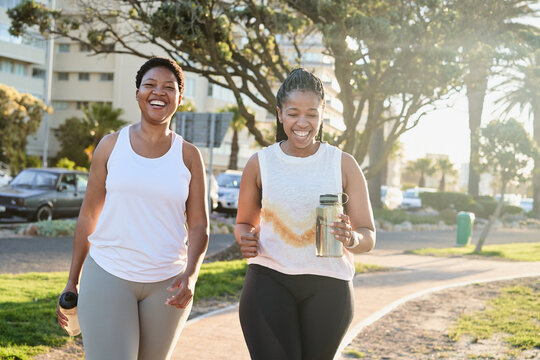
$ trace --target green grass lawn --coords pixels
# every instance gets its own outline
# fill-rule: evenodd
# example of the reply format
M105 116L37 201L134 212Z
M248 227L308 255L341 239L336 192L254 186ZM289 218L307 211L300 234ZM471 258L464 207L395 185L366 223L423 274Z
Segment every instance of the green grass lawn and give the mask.
M489 301L485 310L471 315L463 315L459 318L454 326L450 329L449 336L456 341L462 336L466 334L473 336L474 339L487 339L496 333L502 333L507 334L505 340L513 346L521 350L540 347L540 325L539 321L540 307L540 298L538 292L532 288L527 286L515 286L502 289L500 296Z
M0 275L0 359L21 360L31 359L34 355L48 351L50 347L61 346L68 342L73 341L57 324L55 312L58 296L63 289L68 276L67 271L58 273L49 273L7 274ZM245 260L226 261L203 264L196 287L194 302L207 298L239 298L240 293L247 268L247 264ZM386 270L385 268L373 265L358 264L355 265L357 273L361 273Z
M439 249L433 248L428 248L406 251L406 253L421 255L446 256L462 255L469 256L481 256L501 258L509 260L520 261L540 261L540 242L534 243L518 243L508 244L484 245L482 251L478 253L474 253L474 246L472 245L464 247L444 248Z

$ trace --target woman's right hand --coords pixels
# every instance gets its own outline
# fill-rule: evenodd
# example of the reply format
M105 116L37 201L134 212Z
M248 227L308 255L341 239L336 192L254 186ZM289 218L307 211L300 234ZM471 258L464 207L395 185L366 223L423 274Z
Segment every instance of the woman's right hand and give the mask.
M258 247L260 226L258 225L250 231L246 233L242 233L240 236L240 241L239 243L241 251L243 257L246 258L256 257L258 254Z
M60 303L60 298L64 293L68 292L72 292L76 294L78 294L77 287L68 282L68 283L60 295L58 299L57 304L56 313L59 325L63 328L67 327L68 319L62 312L61 314L60 308L59 301Z

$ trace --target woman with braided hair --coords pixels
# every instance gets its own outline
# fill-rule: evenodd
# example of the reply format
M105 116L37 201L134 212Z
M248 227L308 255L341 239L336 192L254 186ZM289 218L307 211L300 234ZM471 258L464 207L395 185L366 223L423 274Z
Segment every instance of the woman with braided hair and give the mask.
M322 129L325 100L322 83L316 76L301 67L291 72L277 93L277 130L276 143L256 153L247 163L241 181L235 236L249 265L240 302L240 322L252 359L332 359L350 323L353 313L352 279L354 275L354 254L370 251L375 243L375 227L365 179L360 167L352 156L322 141ZM337 221L331 224L334 237L342 242L345 250L343 257L317 257L315 251L315 213L320 194L333 194L346 193L349 199Z

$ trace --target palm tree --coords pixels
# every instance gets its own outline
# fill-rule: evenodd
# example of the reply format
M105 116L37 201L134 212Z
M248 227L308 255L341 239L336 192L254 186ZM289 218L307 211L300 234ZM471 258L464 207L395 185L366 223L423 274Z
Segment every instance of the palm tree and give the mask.
M429 158L421 158L410 162L407 167L407 170L416 173L420 174L418 186L421 187L425 187L425 176L432 175L435 171L432 160Z
M449 175L454 175L458 172L454 169L454 166L452 162L447 158L439 158L436 162L436 166L437 170L441 173L441 178L439 184L439 189L440 193L445 191L446 180L446 176Z
M502 105L504 106L502 113L508 115L513 108L518 107L520 112L529 111L529 117L533 119L533 138L537 145L540 146L540 50L537 50L535 54L527 58L521 63L515 65L514 70L507 79L500 84L500 86L514 86L513 90L509 92L495 102ZM533 176L533 212L540 217L540 159L535 159L535 163L534 167L537 172Z
M447 5L452 17L451 39L458 50L458 58L465 71L463 82L467 93L469 113L469 123L471 143L468 192L474 196L478 196L480 176L473 167L474 160L478 155L479 144L478 139L484 101L487 90L488 79L493 73L494 66L513 58L519 58L519 50L523 44L527 42L527 33L534 32L536 27L519 22L515 20L536 13L531 7L537 0L450 0Z
M238 162L239 143L238 142L238 134L245 126L246 120L241 114L237 105L227 105L227 106L218 110L218 112L231 112L234 114L230 124L230 128L232 129L233 133L231 144L231 149L228 168L232 170L237 170L238 168L237 162Z
M90 134L92 138L92 143L90 146L93 150L102 138L106 135L116 131L128 123L120 118L123 112L122 108L113 108L112 104L106 103L91 103L88 108L84 108L84 113L83 120L87 125L90 130Z

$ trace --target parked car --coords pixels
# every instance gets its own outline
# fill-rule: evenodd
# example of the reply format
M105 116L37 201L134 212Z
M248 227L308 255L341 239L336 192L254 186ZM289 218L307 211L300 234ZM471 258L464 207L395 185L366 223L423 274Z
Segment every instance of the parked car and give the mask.
M0 218L17 216L26 218L30 221L34 220L41 221L64 217L74 217L78 216L88 182L88 173L84 172L58 168L29 168L22 171L6 186L0 188Z
M210 192L209 190L211 200L212 208L211 210L215 210L218 206L219 200L218 192L219 190L219 186L216 179L214 175L211 175L210 186Z
M423 192L436 192L436 189L421 187L416 187L408 189L403 192L403 200L400 206L402 208L411 210L416 209L420 209L422 206L422 202L419 194Z
M0 186L3 186L8 185L12 178L8 173L7 171L4 171L0 169Z
M219 198L218 203L218 210L232 211L236 211L238 206L238 200L241 176L242 173L239 171L231 170L227 170L217 176L217 180L219 187L218 194Z
M394 209L398 208L401 204L403 200L403 196L402 192L398 188L390 186L383 185L381 188L381 202L386 208L390 209Z

